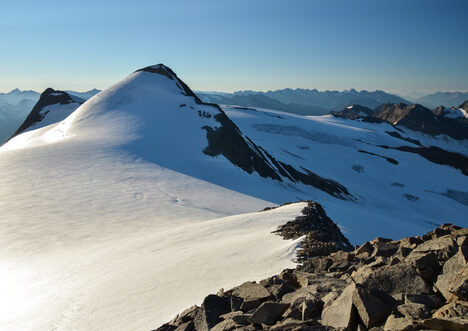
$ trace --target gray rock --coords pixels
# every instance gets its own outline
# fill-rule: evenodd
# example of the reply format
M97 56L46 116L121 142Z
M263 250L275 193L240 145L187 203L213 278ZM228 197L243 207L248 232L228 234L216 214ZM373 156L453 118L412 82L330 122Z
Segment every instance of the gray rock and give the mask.
M413 252L422 252L420 253L428 252L432 252L436 254L439 261L446 261L457 252L458 248L456 241L450 236L446 236L426 241L415 248Z
M446 262L443 266L442 271L438 276L436 281L435 286L447 300L450 296L452 294L448 291L451 283L454 279L456 274L463 266L467 264L467 256L464 250L460 249L458 253L453 256L448 260Z
M388 306L378 298L374 296L366 289L360 285L356 285L352 298L352 302L356 308L361 320L367 328L370 328L377 325L385 320L389 315L391 311L391 307Z
M245 300L252 300L256 299L261 300L269 298L270 294L266 288L254 282L246 282L234 288L227 292L234 296L239 297Z
M297 289L285 283L281 283L283 284L275 284L268 287L267 289L271 295L275 300L281 300L281 299L284 295L295 291Z
M414 319L425 319L431 316L431 310L426 306L422 304L418 303L407 303L401 305L397 307L398 312L399 312L407 318Z
M349 329L354 328L357 324L357 314L356 310L353 306L353 295L356 288L356 284L351 284L344 289L340 296L329 305L323 309L321 317L321 322L323 325L330 326L334 328L340 328Z
M231 319L227 319L219 323L209 330L212 331L230 331L236 329L238 325Z
M367 254L370 256L372 253L374 249L374 247L368 242L367 242L361 246L354 251L355 256L356 255Z
M405 258L405 262L417 268L421 276L425 279L431 282L435 281L436 278L441 268L439 261L438 256L435 252L431 251L427 252L423 252L414 250Z
M225 314L229 312L231 307L229 298L216 296L217 295L208 295L204 300L199 310L198 310L194 320L195 327L197 331L204 331L208 330L213 327L221 321L220 316Z
M299 301L303 301L307 299L314 299L318 298L316 289L313 286L309 287L301 288L294 292L284 295L281 301L281 303L292 304L295 302Z
M221 315L220 318L223 320L230 319L235 316L241 315L244 313L241 311L233 311L231 312L230 312L226 314Z
M457 273L454 278L451 282L448 291L463 300L468 300L468 265L464 265Z
M413 330L420 330L420 325L412 319L404 318L399 318L394 315L390 315L387 320L384 326L384 330L394 331Z
M176 331L195 331L194 321L188 321L178 326L175 330Z
M321 300L317 299L307 299L303 301L302 300L301 306L300 304L302 321L305 321L313 318L316 313L318 313L323 306L323 302Z
M270 302L264 302L250 317L248 322L255 324L264 324L271 325L275 323L288 308L289 304Z
M433 317L438 318L460 318L468 320L468 304L466 301L454 300L453 301L445 305L439 309L434 313Z
M249 324L249 319L251 315L252 314L243 314L239 315L236 315L232 317L232 319L235 323L244 325Z
M423 326L428 329L435 330L439 330L460 331L464 331L468 330L468 320L460 318L436 318L434 317L423 321Z
M398 250L400 246L400 243L395 241L387 241L383 242L375 242L373 246L374 246L374 249L371 255L372 256L379 256L388 257L394 255Z
M258 299L247 299L243 301L240 307L240 310L244 312L246 312L256 308L260 306L262 302Z
M241 304L242 306L243 300L241 298L237 298L237 297L232 296L228 298L230 299L231 312L232 311L237 311L241 309Z
M357 270L354 274L354 278L357 283L361 284L366 288L370 290L374 289L384 291L391 295L403 292L410 294L432 294L432 287L419 275L414 267L406 264L398 264L391 266L385 266L375 270L367 267L363 267Z
M445 300L439 296L437 295L425 295L411 294L407 294L405 297L405 303L415 303L422 304L430 308L434 308L436 309L441 307L445 304Z

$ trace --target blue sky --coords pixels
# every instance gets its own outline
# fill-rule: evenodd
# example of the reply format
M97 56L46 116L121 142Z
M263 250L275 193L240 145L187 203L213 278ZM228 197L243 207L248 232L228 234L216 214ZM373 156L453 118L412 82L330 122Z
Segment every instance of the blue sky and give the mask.
M264 90L291 87L326 89L382 89L395 92L449 90L468 90L468 1L433 0L391 1L327 1L223 0L101 1L16 1L0 0L0 91L8 91L16 87L41 91L50 86L59 89L87 90L95 87L103 89L139 68L161 62L169 66L195 90L231 91L245 89Z

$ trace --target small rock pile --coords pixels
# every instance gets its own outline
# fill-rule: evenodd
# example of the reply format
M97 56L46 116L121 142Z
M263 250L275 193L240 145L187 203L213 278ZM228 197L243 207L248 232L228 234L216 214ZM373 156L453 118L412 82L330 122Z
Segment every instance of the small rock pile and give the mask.
M258 282L247 282L227 291L220 290L217 294L207 296L200 307L194 306L181 313L170 322L156 329L160 331L205 330L221 331L238 330L420 330L468 330L468 229L446 224L420 237L409 237L396 241L380 238L370 241L352 251L340 250L325 256L318 256L307 259L295 269L287 269L279 274Z
M296 239L305 235L300 248L297 253L297 262L302 263L312 257L328 255L339 250L350 251L354 248L349 241L342 233L338 226L328 216L323 208L319 203L309 200L306 207L302 211L302 215L297 217L293 220L282 225L274 232L280 235L285 239Z

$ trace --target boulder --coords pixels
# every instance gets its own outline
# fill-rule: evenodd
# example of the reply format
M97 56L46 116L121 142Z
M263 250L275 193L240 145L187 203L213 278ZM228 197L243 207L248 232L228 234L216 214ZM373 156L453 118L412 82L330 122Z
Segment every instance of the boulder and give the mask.
M397 307L398 312L399 312L407 318L412 319L425 319L431 316L431 311L428 307L423 304L419 303L406 303Z
M459 318L436 318L434 317L423 321L422 325L426 328L431 330L464 331L468 330L468 320Z
M373 243L374 249L371 255L372 256L379 256L388 257L394 255L398 250L400 246L400 243L396 241L381 241Z
M255 309L260 306L262 302L258 299L247 299L243 301L240 307L240 310L244 312L251 311L249 310Z
M252 314L242 314L240 315L236 315L232 317L232 319L235 323L243 325L249 324L249 319L251 315Z
M366 254L369 256L371 255L374 249L374 247L368 242L367 242L361 246L354 251L354 253L356 256Z
M270 302L264 302L261 306L257 308L253 314L249 317L249 322L255 324L264 324L271 325L275 323L281 316L286 310L289 306L289 304Z
M428 307L433 309L437 309L441 307L445 304L445 301L441 296L437 295L425 295L411 294L407 294L405 297L405 303L415 303L422 304Z
M211 327L210 331L230 331L236 329L238 325L231 319L227 319L217 324L212 328Z
M468 300L468 265L464 265L457 273L454 278L451 282L448 291L453 294L457 297L463 300Z
M438 257L436 253L432 251L424 252L414 250L405 258L405 262L415 267L419 272L422 277L430 282L434 282L441 268Z
M419 330L421 329L419 323L415 322L413 319L396 317L395 315L390 315L386 321L385 325L384 326L384 330L395 331L402 331Z
M340 296L329 305L323 309L321 317L321 324L335 328L343 328L347 330L350 330L355 327L358 323L358 318L356 309L353 305L353 297L356 286L355 284L351 284L344 289Z
M382 322L387 318L391 311L391 307L388 306L378 298L374 296L366 289L360 285L356 285L352 298L352 302L356 308L361 320L367 328L370 328L377 325Z
M175 330L176 331L195 331L194 321L188 321L178 326Z
M246 282L232 289L228 293L234 296L241 298L245 300L256 300L254 299L263 300L269 298L270 294L267 289L263 286L254 282Z
M194 319L195 327L197 331L203 331L208 330L213 327L221 321L220 316L230 312L231 307L229 298L225 297L220 297L216 295L208 295L204 300Z
M447 260L443 266L442 271L438 276L436 281L435 286L447 300L450 296L449 288L457 273L463 266L467 264L468 260L468 256L464 250L460 249L457 254L453 256L448 260Z
M357 270L354 274L355 281L370 290L374 289L384 291L391 295L403 292L410 294L432 294L432 288L417 272L415 268L409 265L400 263L392 266L384 266L376 270L367 267L363 267Z
M439 309L434 313L433 317L438 318L461 318L467 320L468 320L468 302L464 301L457 300L453 300L453 301L445 305Z
M456 240L451 236L443 236L445 237L440 237L426 241L416 247L412 252L419 253L426 253L433 252L437 257L438 261L446 261L457 252L458 246Z

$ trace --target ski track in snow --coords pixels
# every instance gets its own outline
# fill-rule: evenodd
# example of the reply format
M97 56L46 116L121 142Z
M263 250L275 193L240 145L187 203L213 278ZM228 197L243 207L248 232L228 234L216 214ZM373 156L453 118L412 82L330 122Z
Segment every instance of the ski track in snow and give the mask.
M0 148L0 233L2 237L0 244L0 330L146 330L157 327L190 305L199 304L206 295L248 280L259 280L294 265L292 261L298 241L285 240L271 233L277 226L299 215L305 203L293 204L265 212L255 211L280 203L305 199L318 200L354 245L381 236L397 239L406 235L419 235L434 228L434 224L448 221L467 227L468 206L442 194L448 190L466 192L468 185L467 178L456 169L431 163L417 155L380 147L376 145L395 147L409 144L385 133L394 129L390 126L337 119L330 116L307 117L266 110L255 111L223 107L243 133L279 160L298 168L304 167L323 177L333 179L344 185L357 200L347 201L337 199L311 186L265 179L256 174L249 175L220 156L213 158L201 153L208 143L203 125L220 126L214 119L198 116L197 111L201 110L213 115L218 111L214 107L197 104L164 76L145 72L137 72L87 101L63 121L21 134ZM404 130L406 134L427 144L467 154L468 145L447 139L434 138ZM359 153L358 149L398 160L398 166L374 155Z

